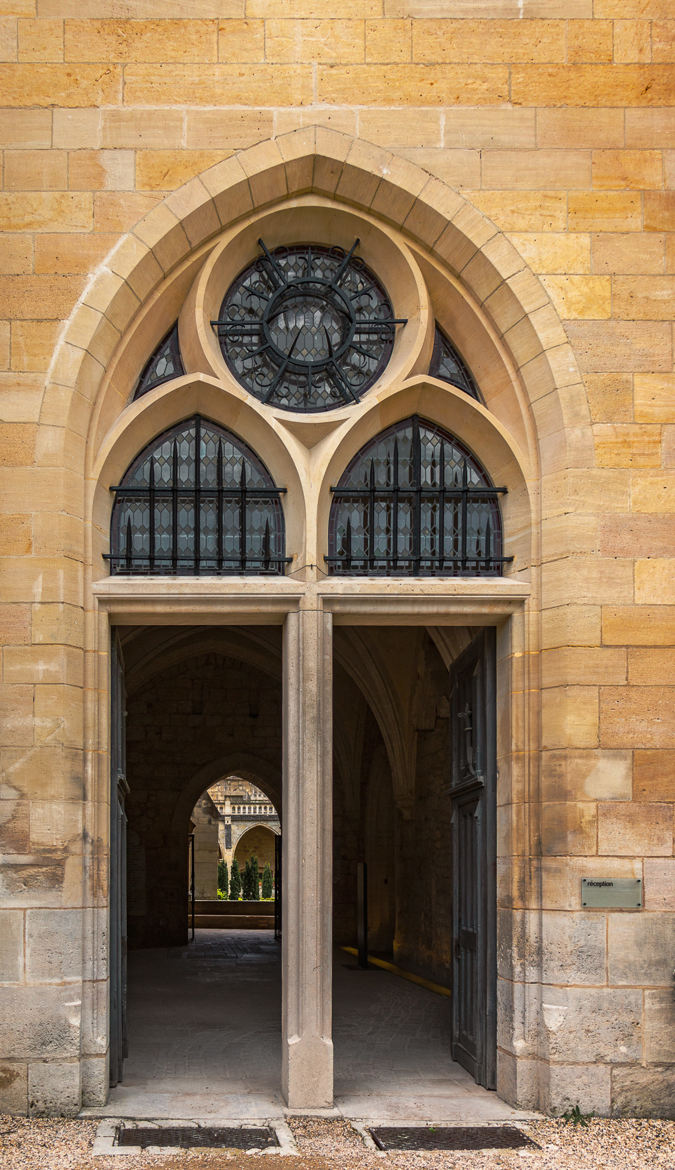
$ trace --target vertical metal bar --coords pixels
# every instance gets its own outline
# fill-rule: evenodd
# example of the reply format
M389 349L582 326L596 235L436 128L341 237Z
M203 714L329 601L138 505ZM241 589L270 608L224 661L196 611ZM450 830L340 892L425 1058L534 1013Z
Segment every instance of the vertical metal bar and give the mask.
M467 564L467 534L468 512L468 471L466 461L464 459L462 473L462 509L461 532L461 564L462 570L466 570Z
M178 569L178 490L179 478L177 441L174 438L172 457L172 478L171 482L172 486L172 570L175 575Z
M446 496L445 492L446 478L445 455L445 440L441 439L439 474L439 526L438 549L438 567L442 573L445 566L445 518Z
M419 421L418 417L414 415L412 425L413 496L412 534L413 538L413 565L417 576L420 566L421 513L421 443Z
M243 573L246 569L247 551L247 497L246 474L246 466L245 461L242 457L240 477L240 523L239 528L240 550L240 569Z
M375 483L374 460L371 458L369 477L369 495L368 500L369 514L367 532L368 530L368 564L371 571L374 565L375 533Z
M149 566L151 572L154 569L155 561L155 459L151 456L149 474L149 486L148 490L149 508Z
M352 565L352 534L351 519L348 515L346 526L344 542L344 553L347 569L351 569Z
M195 431L195 486L194 501L195 519L194 542L194 573L198 576L200 563L201 549L201 468L202 464L201 453L201 418L197 415Z
M392 484L393 492L392 517L392 548L393 564L392 566L395 570L398 566L398 543L399 521L399 461L398 440L395 436L393 455L393 480Z
M222 439L219 438L218 444L217 463L217 491L216 496L217 518L217 568L219 572L223 569L223 508L224 504L223 497L223 458Z
M270 531L269 518L266 518L263 542L263 570L269 570L270 566L271 551L270 548Z
M126 535L126 567L128 572L130 572L132 568L132 545L133 537L131 519L130 514L127 518Z
M490 571L491 567L492 537L492 532L489 514L486 521L485 538L485 566L486 572Z

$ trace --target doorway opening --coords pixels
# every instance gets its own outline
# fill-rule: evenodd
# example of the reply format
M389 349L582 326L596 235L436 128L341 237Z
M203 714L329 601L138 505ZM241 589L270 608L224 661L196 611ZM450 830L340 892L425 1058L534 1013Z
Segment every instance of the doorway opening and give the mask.
M281 984L279 944L275 939L273 902L265 921L199 922L201 905L218 900L219 861L247 852L247 861L258 850L262 876L269 861L267 836L271 837L271 873L282 806L281 630L277 627L149 627L124 627L114 631L112 728L114 781L118 785L117 846L112 864L111 951L123 960L111 965L111 1036L119 1038L111 1059L112 1106L133 1102L134 1110L153 1107L165 1114L184 1115L179 1102L186 1094L196 1115L213 1108L214 1085L219 1099L236 1094L241 1100L241 1117L256 1114L258 1096L278 1095L281 1034Z
M335 630L334 771L334 938L338 960L334 993L335 1099L356 1110L360 1099L380 1096L380 1107L414 1093L444 1099L482 1087L493 1091L496 1083L496 807L497 735L495 629L463 627L340 626Z
M256 777L249 773L245 775L229 775L208 786L192 809L190 837L190 929L258 929L273 928L281 892L276 863L281 831L279 813Z

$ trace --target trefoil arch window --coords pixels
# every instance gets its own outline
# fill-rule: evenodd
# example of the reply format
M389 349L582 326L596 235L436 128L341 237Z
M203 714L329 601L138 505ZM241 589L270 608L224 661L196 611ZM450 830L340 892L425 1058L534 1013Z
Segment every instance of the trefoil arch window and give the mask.
M290 558L285 557L284 521L280 498L285 489L276 487L265 466L243 441L215 423L197 415L178 424L153 440L130 465L120 484L111 488L115 495L111 524L110 567L112 574L187 575L282 574Z
M507 488L494 486L476 458L456 438L433 423L413 416L386 429L369 442L352 460L336 487L331 488L333 495L329 521L328 571L333 574L428 576L472 576L501 575L504 563L513 559L502 555L502 527L498 498Z

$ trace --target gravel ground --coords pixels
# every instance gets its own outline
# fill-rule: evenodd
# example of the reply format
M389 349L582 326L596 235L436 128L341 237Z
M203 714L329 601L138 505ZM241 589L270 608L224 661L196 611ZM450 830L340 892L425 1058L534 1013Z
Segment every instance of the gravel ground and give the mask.
M98 1122L88 1121L0 1117L0 1170L144 1170L160 1166L164 1170L250 1170L255 1161L262 1162L261 1170L400 1170L516 1170L640 1170L675 1170L675 1122L654 1120L615 1120L591 1119L586 1127L552 1119L519 1124L540 1146L540 1150L445 1153L377 1153L366 1149L358 1133L345 1121L307 1118L289 1120L300 1154L291 1158L268 1154L199 1150L174 1153L104 1156L92 1156L91 1149Z

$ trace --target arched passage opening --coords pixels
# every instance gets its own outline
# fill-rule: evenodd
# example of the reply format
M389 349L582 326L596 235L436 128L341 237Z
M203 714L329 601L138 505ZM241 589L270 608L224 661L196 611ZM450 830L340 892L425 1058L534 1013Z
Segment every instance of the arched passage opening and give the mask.
M225 778L240 777L241 817L245 820L252 808L278 825L276 806L282 806L281 762L280 630L270 629L133 626L117 630L118 657L124 668L125 813L127 822L126 913L128 952L126 1058L121 1073L123 1095L128 1084L155 1091L168 1103L188 1077L198 1101L207 1098L215 1082L223 1093L271 1092L277 1080L280 1033L280 953L274 934L273 905L265 921L212 921L208 906L217 899L218 859L225 840L225 807L230 831L239 814L224 797ZM195 880L195 931L191 931L190 878ZM271 798L247 777L261 778Z

